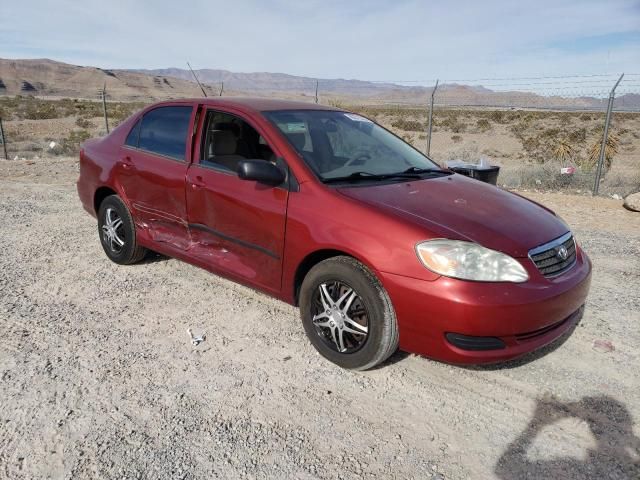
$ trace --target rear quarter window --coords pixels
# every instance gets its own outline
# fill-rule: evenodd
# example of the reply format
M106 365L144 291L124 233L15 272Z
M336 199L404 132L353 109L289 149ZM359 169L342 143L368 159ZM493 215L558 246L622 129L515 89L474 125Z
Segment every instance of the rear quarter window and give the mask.
M139 135L141 122L139 119L129 133L125 141L125 145L138 148Z
M147 112L141 120L138 147L143 150L178 160L184 161L190 120L193 107L187 106L169 106L167 107L160 107Z

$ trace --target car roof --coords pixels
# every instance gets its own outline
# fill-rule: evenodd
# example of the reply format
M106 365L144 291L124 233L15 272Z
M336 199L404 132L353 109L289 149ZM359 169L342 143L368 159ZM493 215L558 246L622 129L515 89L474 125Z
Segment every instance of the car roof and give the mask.
M247 111L258 111L291 110L328 110L339 111L339 108L331 107L308 102L256 97L209 97L205 98L174 99L170 101L161 102L156 105L186 102L197 102L211 107L220 106L237 107Z

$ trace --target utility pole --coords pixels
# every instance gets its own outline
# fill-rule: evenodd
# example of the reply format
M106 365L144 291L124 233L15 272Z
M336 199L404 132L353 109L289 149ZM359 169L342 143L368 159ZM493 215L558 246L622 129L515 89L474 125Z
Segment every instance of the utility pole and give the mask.
M199 81L195 73L188 62L187 63L187 64L192 74L201 90L204 97L205 97L206 99L207 95L202 85Z
M610 92L607 109L604 130L603 136L597 168L593 191L594 196L598 194L599 188L605 156L608 137L608 134L615 95L615 91L624 76L623 72Z
M224 81L221 81L221 88L219 94L220 97L222 97L224 89Z
M105 123L106 133L109 134L109 128L107 111L106 102L106 82L105 82L102 89L101 94L103 107L103 111L104 119Z
M315 95L315 103L318 104L318 80L316 80Z
M432 122L434 103L434 98L436 91L438 87L439 79L437 79L434 87L431 94L430 103L429 115L428 120L428 131L427 140L426 155L428 156L430 153L430 149L432 133Z

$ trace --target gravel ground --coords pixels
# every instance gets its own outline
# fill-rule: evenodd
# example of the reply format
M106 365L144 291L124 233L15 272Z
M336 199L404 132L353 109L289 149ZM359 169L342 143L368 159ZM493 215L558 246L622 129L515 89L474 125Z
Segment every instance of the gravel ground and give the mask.
M581 322L568 339L522 360L492 368L461 368L398 352L381 368L360 374L342 370L320 358L306 340L295 308L176 260L157 257L135 266L122 267L109 262L99 246L95 221L82 210L75 193L76 161L62 158L34 162L0 161L0 333L0 478L328 478L458 478L640 478L640 327L640 215L622 209L620 201L577 196L525 193L557 210L571 224L595 265L592 291ZM186 329L206 334L206 342L192 347Z

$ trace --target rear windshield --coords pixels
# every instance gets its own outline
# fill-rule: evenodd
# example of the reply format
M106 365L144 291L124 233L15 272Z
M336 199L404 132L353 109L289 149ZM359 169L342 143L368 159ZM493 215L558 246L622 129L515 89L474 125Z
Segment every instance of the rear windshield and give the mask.
M427 169L439 168L434 162L408 144L385 129L366 118L356 114L337 111L313 110L290 110L288 111L268 111L262 113L266 118L275 124L314 172L323 180L348 176L358 172L365 172L376 175L385 175L405 171L410 168Z

